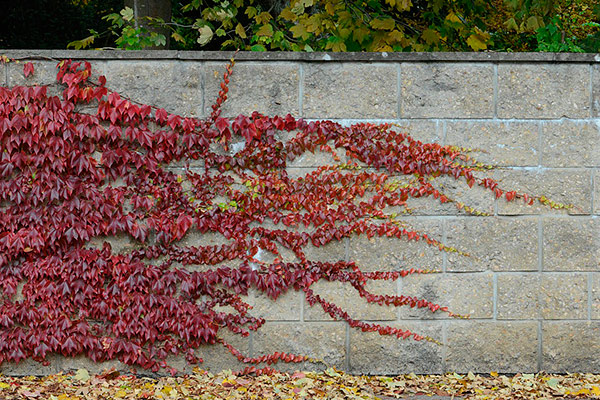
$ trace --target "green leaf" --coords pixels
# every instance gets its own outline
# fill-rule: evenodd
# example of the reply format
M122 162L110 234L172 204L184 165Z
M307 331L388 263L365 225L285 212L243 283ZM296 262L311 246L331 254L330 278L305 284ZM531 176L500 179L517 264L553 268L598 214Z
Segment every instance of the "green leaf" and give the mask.
M487 48L487 44L482 40L481 36L476 34L471 34L467 40L467 44L475 51L484 50Z
M134 16L134 12L132 8L128 7L126 7L120 11L120 13L122 17L125 21L129 21L133 20Z
M514 18L509 18L511 19L507 20L504 24L508 30L511 30L518 31L518 26Z
M256 33L259 36L272 37L273 35L273 29L271 25L270 24L266 24L261 26Z
M240 23L238 23L236 27L235 31L237 35L244 39L248 37L247 36L244 28L242 24Z
M428 29L424 30L421 36L426 43L430 45L439 43L440 39L440 33L432 29L428 28Z
M199 36L197 40L198 43L203 46L210 42L213 36L213 32L211 28L208 26L204 26L198 29L200 35Z
M393 30L395 26L395 22L392 18L380 19L376 19L378 18L374 19L370 22L370 26L374 28L374 29L387 30Z
M266 51L266 49L263 45L259 44L256 44L250 47L251 51L258 51L262 52Z
M176 41L181 43L185 43L185 40L183 36L177 32L173 32L171 35L172 38Z
M81 40L73 41L67 44L67 48L73 47L75 50L79 50L83 48L85 48L94 43L95 37L96 36L92 35L88 37Z
M305 24L299 23L296 25L289 29L291 31L294 38L302 38L302 40L306 40L310 37L310 33L306 30Z

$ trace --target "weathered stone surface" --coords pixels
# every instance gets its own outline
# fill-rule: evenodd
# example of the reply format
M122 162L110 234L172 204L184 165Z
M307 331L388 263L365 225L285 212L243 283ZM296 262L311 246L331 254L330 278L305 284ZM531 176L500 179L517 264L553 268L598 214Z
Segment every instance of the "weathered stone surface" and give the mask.
M502 373L524 373L537 371L538 345L538 324L534 322L494 322L452 321L448 328L448 344L446 366L447 371L485 373L495 371Z
M24 60L17 62L10 62L5 65L6 69L6 84L9 86L25 85L29 86L36 85L49 85L58 84L56 79L58 71L57 66L58 62L54 61L31 60L33 61ZM24 77L24 64L30 61L34 67L34 74L26 78Z
M274 301L264 293L255 291L248 297L248 302L253 308L250 312L251 315L258 318L263 318L268 321L296 321L300 320L301 312L301 304L304 293L290 289L289 291L281 295Z
M418 342L410 338L405 340L387 336L382 336L375 332L364 332L354 329L350 329L350 338L349 372L353 374L386 375L393 375L413 373L422 374L439 374L443 372L442 361L442 355L443 347L432 343L422 341ZM433 338L442 342L442 329L441 322L435 321L423 322L404 321L390 324L390 326Z
M508 202L503 198L498 200L498 213L504 215L561 213L576 214L589 214L591 210L591 183L590 170L579 169L557 170L553 169L541 170L534 169L524 170L499 170L494 173L494 178L500 181L501 187L507 191L514 190L520 193L526 193L532 196L544 196L556 203L569 204L575 206L568 210L554 210L540 204L536 201L532 206L526 205L523 200L518 199Z
M542 126L542 165L548 167L569 167L596 166L600 165L600 160L598 156L600 153L600 123L564 120L558 122L545 122Z
M460 121L456 122L447 122L446 129L446 144L475 149L471 154L477 161L496 166L537 166L539 160L538 137L539 125L535 122L483 122Z
M99 374L106 370L114 369L122 373L131 373L132 367L117 360L113 360L97 363L86 357L82 356L78 356L76 357L60 357L61 370L65 372L73 372L79 369L86 369L90 375ZM153 374L152 371L144 371L149 375ZM141 374L144 369L136 368Z
M456 314L468 315L472 318L493 318L493 275L489 272L483 273L445 273L415 276L409 276L402 279L401 295L412 296L448 307L450 311ZM399 314L401 319L410 319L415 318L426 319L449 318L448 314L440 312L432 313L426 308L421 309L405 307L400 307Z
M30 61L24 60L18 63L12 62L0 67L2 71L6 70L5 76L2 77L8 87L21 86L48 85L47 96L59 96L62 100L62 93L65 87L58 83L56 79L58 71L56 67L58 63L55 61L48 61L34 60ZM26 78L24 77L24 66L26 62L31 62L34 66L34 74Z
M592 107L593 117L599 117L600 115L600 65L593 65L592 68Z
M593 174L594 187L593 190L593 213L596 214L600 214L600 172L599 170L595 170Z
M288 172L291 169L304 169L304 175L298 175L303 177L318 167L329 165L334 165L344 163L346 162L346 156L344 148L336 148L334 141L330 141L326 144L331 147L331 152L323 150L318 146L313 153L307 150L303 153L294 157L293 161L288 158L287 163ZM298 133L297 131L287 132L284 131L279 134L279 138L283 143L287 143L297 137Z
M401 97L401 118L478 118L493 117L493 69L491 65L450 63L439 65L441 64L403 63L401 67L402 90Z
M470 187L462 177L458 180L451 176L441 176L436 178L430 183L442 194L454 201L443 203L431 196L418 198L408 198L407 205L413 215L471 215L465 210L464 206L468 206L481 213L494 214L494 209L495 197L492 191L486 189L478 185ZM456 206L461 202L463 206Z
M86 247L91 248L102 249L104 243L108 243L111 247L112 254L121 254L128 253L134 250L139 247L139 243L132 237L128 234L124 233L120 233L113 236L99 236L91 238L89 242L86 245Z
M228 99L224 104L222 116L234 117L242 113L248 115L255 111L268 115L279 115L284 116L289 113L295 116L299 116L299 97L300 71L298 65L273 63L265 64L253 64L238 62L234 67L229 86ZM206 68L206 85L204 93L205 114L209 116L212 111L211 107L217 98L225 69L225 63L207 63Z
M591 276L591 319L600 319L600 273L592 273Z
M354 261L364 271L395 271L405 269L416 268L442 270L442 253L438 247L429 245L423 240L408 240L405 236L401 238L375 237L369 239L364 235L351 237L349 243L349 260ZM441 240L441 222L434 220L428 220L406 219L407 230L414 230L426 234L433 239Z
M148 61L132 61L125 63L121 61L109 61L99 66L99 73L105 75L107 80L107 87L138 102L163 108L170 112L185 116L199 117L203 115L203 75L205 70L203 65L199 63L174 63L166 61Z
M397 68L393 65L346 63L317 63L305 65L304 75L303 118L327 119L336 118L344 119L349 118L359 119L373 118L378 119L397 118Z
M425 119L401 119L393 129L397 131L408 133L411 137L424 143L442 143L443 139L442 122Z
M196 350L195 354L203 359L203 363L197 365L199 368L213 372L219 372L225 369L241 370L249 365L238 361L236 357L231 354L230 351L220 344L211 345L203 346ZM219 332L219 336L239 350L244 356L251 356L251 338L231 333L226 328L222 328ZM192 372L194 365L190 365L186 362L184 357L178 357L179 364L177 364L181 370L188 373Z
M397 315L397 308L373 303L368 303L365 299L361 298L356 289L350 283L334 282L330 282L322 280L312 285L311 288L315 294L327 301L339 306L349 314L351 318L361 320L371 320L378 321L395 320ZM383 295L397 295L397 282L380 280L368 282L365 288L372 293ZM319 320L334 320L326 313L325 313L320 305L316 303L312 308L305 300L304 309L304 321Z
M541 276L540 273L532 273L508 274L498 274L497 279L497 318L501 320L508 319L536 319L540 317L539 299L540 295Z
M589 218L568 219L562 218L543 218L543 244L544 248L543 267L544 271L600 271L600 220Z
M484 270L505 271L526 271L538 269L538 233L537 220L533 218L522 218L483 217L479 218L467 217L460 217L446 220L446 244L469 254L470 257L455 253L448 253L447 271L480 271Z
M587 318L588 312L587 274L567 273L555 274L543 273L541 278L540 299L541 317L546 320L551 319L583 319Z
M9 376L44 376L58 373L65 370L63 364L64 356L53 354L48 354L46 358L50 363L50 365L45 366L31 359L22 360L17 364L13 362L3 362L0 368L0 373Z
M6 75L7 75L6 66L2 64L0 64L0 85L5 86L7 86Z
M375 61L396 63L409 61L436 62L462 62L469 61L483 63L527 62L534 63L544 62L553 63L559 62L578 63L587 65L598 61L597 54L593 53L556 53L534 52L525 53L517 52L394 52L301 52L205 51L148 50L124 51L117 49L95 50L70 50L56 49L50 50L28 49L23 50L13 49L7 49L2 53L11 58L24 57L37 58L44 58L51 57L59 59L67 58L76 59L82 58L99 60L112 59L134 60L145 59L193 60L198 61L214 60L226 62L235 55L237 60L252 61L315 61L319 62L330 61Z
M342 322L305 323L301 325L292 323L274 323L267 323L253 335L253 355L257 357L266 354L271 354L277 351L309 356L313 358L322 359L329 364L342 368L346 358L346 324ZM303 369L301 364L294 364L286 365L282 364L277 366L284 370ZM310 366L304 366L304 368L319 368L317 364Z
M583 372L596 373L600 372L600 342L598 339L600 336L600 322L595 322L584 321L580 322L542 322L542 361L541 370L551 373Z
M513 64L507 63L498 65L498 97L497 112L499 118L559 118L563 117L576 118L590 117L590 80L589 67L585 65L565 64L558 65L554 64Z

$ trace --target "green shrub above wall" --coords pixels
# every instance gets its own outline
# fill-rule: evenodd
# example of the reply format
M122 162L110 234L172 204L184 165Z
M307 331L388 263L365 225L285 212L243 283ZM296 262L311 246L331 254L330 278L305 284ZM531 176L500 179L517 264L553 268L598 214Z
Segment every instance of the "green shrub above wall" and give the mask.
M170 38L170 49L194 50L311 51L364 51L373 52L424 51L530 51L597 52L600 48L600 6L586 2L567 0L554 1L546 0L501 0L485 1L459 0L455 1L427 0L346 1L338 0L237 0L229 2L201 0L171 1L172 11L164 15L152 15L137 0L126 2L130 7L103 17L113 25L105 32L94 31L87 38L73 41L69 46L77 49L98 46L97 39L109 37L115 40L115 46L125 49L140 49L156 46L164 46ZM150 6L158 10L160 4L169 0L154 0Z

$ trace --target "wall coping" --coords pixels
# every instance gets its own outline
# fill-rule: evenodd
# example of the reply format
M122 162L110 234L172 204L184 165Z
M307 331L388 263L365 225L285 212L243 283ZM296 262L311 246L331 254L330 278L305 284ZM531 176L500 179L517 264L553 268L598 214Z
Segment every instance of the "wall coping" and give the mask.
M536 52L526 53L476 52L385 52L378 53L358 52L335 53L315 52L311 53L295 52L251 52L243 51L236 54L235 59L241 61L282 61L325 62L329 61L344 62L481 62L504 63L577 63L600 64L600 54L592 53L546 53ZM22 50L0 49L0 54L15 59L65 59L112 60L118 59L129 60L174 60L197 61L227 61L235 54L229 51L186 51L164 50L150 50L128 51L111 49L107 50L44 50L26 49Z

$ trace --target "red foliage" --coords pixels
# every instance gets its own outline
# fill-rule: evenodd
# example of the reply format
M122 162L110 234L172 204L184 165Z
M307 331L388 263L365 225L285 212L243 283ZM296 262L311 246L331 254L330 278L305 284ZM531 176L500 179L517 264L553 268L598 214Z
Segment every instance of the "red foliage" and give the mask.
M401 338L428 339L410 331L353 320L344 310L314 294L310 286L320 280L348 282L367 302L450 312L444 307L413 297L375 295L364 289L367 281L375 279L395 279L417 270L363 273L354 262L318 262L307 259L304 249L310 244L319 247L352 235L383 236L425 241L443 249L441 244L423 234L409 230L384 211L388 206L404 206L410 197L433 197L441 202L452 201L432 187L427 177L447 175L489 188L499 196L503 193L491 179L476 179L467 163L454 162L465 157L455 148L416 141L388 125L358 124L346 128L330 121L308 122L288 116L241 115L231 121L220 116L233 63L228 66L212 113L206 120L186 118L146 105L137 104L107 89L104 76L92 84L90 63L64 61L59 64L58 80L64 87L62 98L47 95L47 86L0 88L0 296L0 363L32 358L43 363L50 352L71 356L83 354L95 361L115 359L155 371L165 366L167 354L184 354L190 362L198 362L193 350L205 344L221 343L242 361L249 363L300 362L307 358L282 352L255 358L246 357L218 336L223 328L242 335L261 327L265 320L253 317L241 296L253 288L274 299L291 289L304 291L309 304L318 304L333 318L347 321L351 327ZM319 150L335 154L331 146L344 150L351 163L323 166L298 179L287 175L286 164L305 152ZM218 233L231 242L220 246L183 246L179 241L191 230ZM105 241L101 249L89 245L92 239L128 234L139 244L135 251L118 254ZM202 172L186 166L185 176L179 176L166 167L171 163L202 163ZM405 187L394 185L392 175L416 176L416 184ZM281 246L293 251L299 262L282 262L278 253ZM260 250L275 254L275 262L265 264L255 257ZM231 143L242 141L243 148L233 155L227 151ZM88 103L98 107L94 115L78 111ZM279 140L281 132L296 133L290 141ZM216 306L232 306L236 313L221 312ZM26 76L34 72L30 62L23 68ZM521 197L514 192L507 192L506 199ZM203 270L185 268L191 265L203 265ZM283 228L268 227L267 220ZM219 198L227 198L228 203L219 204Z

